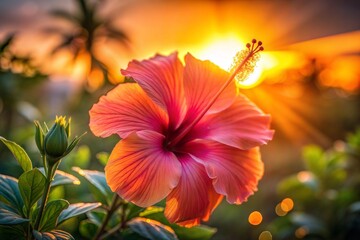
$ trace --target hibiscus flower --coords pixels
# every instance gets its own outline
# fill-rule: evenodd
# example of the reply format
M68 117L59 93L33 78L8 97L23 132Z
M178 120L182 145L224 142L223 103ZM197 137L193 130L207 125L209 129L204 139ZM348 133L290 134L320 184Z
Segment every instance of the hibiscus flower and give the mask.
M118 134L122 139L114 148L105 169L106 179L111 189L124 199L142 207L148 207L166 198L165 215L169 221L188 226L199 224L201 220L207 220L224 196L230 204L240 204L256 191L259 179L263 176L263 168L258 147L272 139L273 131L269 130L270 116L265 114L243 95L236 93L235 87L228 86L237 73L230 74L208 61L201 61L187 53L184 66L178 58L177 52L167 56L158 55L147 60L130 62L126 70L121 71L123 75L134 79L136 83L120 84L106 95L101 97L98 103L94 105L90 111L90 128L95 135L102 137ZM260 48L254 48L254 42L248 54L236 71L240 71Z

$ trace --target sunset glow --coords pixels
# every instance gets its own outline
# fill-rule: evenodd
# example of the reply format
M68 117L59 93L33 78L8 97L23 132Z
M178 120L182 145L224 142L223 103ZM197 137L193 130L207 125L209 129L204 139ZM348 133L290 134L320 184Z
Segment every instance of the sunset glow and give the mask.
M229 69L233 63L236 53L244 49L245 49L246 42L242 41L235 37L230 38L220 38L206 45L199 51L195 52L198 57L202 59L211 61L220 67L225 70L229 70ZM253 73L249 75L249 77L243 81L239 82L236 82L236 86L241 89L249 89L258 86L263 80L263 72L268 71L279 63L277 57L270 53L265 52L261 53L261 57L257 63Z

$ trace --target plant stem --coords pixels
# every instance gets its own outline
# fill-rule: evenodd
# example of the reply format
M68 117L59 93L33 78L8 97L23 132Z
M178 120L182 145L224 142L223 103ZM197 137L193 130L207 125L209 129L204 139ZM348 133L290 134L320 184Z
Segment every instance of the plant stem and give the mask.
M115 193L112 200L110 207L106 215L104 220L101 225L97 231L96 235L94 236L93 240L98 240L102 239L101 236L103 233L107 225L113 214L118 208L121 204L117 204L118 200L120 199L118 195Z
M34 227L35 230L38 230L43 213L44 210L47 202L50 191L51 183L53 179L53 177L58 166L60 161L59 162L54 164L55 165L47 166L49 167L47 173L45 187L42 198L42 200L38 215L36 219L36 221Z

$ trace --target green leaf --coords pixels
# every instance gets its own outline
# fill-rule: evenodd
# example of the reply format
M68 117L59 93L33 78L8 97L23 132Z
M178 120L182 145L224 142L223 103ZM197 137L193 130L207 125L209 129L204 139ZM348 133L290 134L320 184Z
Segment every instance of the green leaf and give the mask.
M94 188L93 188L96 199L104 204L109 204L111 201L113 194L114 194L110 189L106 182L105 175L103 172L91 170L82 170L81 168L77 167L73 167L72 169L79 174L85 178Z
M88 220L84 220L80 222L79 230L81 235L88 239L92 239L96 234L98 228L95 224Z
M62 230L55 230L48 232L39 232L35 230L33 230L33 236L34 236L36 240L75 240L75 238L69 233Z
M178 239L173 230L168 226L164 225L161 223L157 221L145 218L137 217L128 222L128 225L131 230L140 235L151 240L176 240Z
M30 220L28 219L22 218L21 216L15 213L5 209L0 209L0 224L3 225L14 225L22 223L27 222Z
M40 223L39 230L42 231L48 231L54 229L57 225L58 218L60 214L64 209L68 208L69 204L66 200L58 199L60 200L54 200L47 203Z
M8 148L11 151L15 158L17 160L24 171L25 172L26 172L32 169L32 163L29 157L25 151L24 149L14 142L4 139L6 138L0 137L0 139Z
M200 226L196 226L189 228L177 226L174 230L179 238L181 239L194 240L209 240L215 234L217 230L214 228L202 225L198 225Z
M16 214L20 213L18 211L18 210L9 205L5 203L0 201L0 209L5 209Z
M151 207L146 210L140 215L146 215L147 218L153 219L171 227L172 228L179 239L194 240L206 240L211 239L211 237L217 232L216 228L212 228L204 225L200 225L189 228L187 227L183 227L176 224L171 224L165 217L162 211L155 211L161 209L158 207L154 207L156 209L151 209L152 207Z
M58 224L59 224L68 219L74 217L92 210L97 208L97 207L101 206L101 203L78 203L74 204L70 204L69 207L60 214L58 220Z
M18 183L20 192L23 200L24 200L25 209L28 211L41 197L43 193L45 186L46 179L45 178L43 174L36 168L22 174L19 178L19 179Z
M56 172L53 180L51 183L51 187L55 187L56 186L70 184L79 185L80 183L79 179L72 175L68 173L64 172L60 170L56 170ZM39 169L45 177L45 172L44 168L39 168Z
M21 213L24 204L19 190L18 184L18 180L15 178L9 176L3 175L0 174L0 200L7 203L18 210L18 213Z
M165 210L163 209L165 208L156 206L152 206L147 208L146 209L138 215L141 217L143 217L153 214L160 212L162 212Z
M97 209L97 210L89 212L86 213L87 218L93 223L97 225L98 226L100 226L104 220L107 214L107 211L104 209Z

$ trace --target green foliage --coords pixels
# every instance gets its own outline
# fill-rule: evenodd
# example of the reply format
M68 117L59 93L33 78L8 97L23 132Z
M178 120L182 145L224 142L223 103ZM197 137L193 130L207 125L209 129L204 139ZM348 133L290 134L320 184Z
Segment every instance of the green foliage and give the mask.
M17 213L22 213L22 208L24 204L23 200L20 193L18 184L18 180L12 177L3 175L0 174L0 200L5 204L7 204L11 206L15 209L17 209Z
M75 204L70 204L68 208L61 212L58 219L58 224L59 224L68 219L79 215L95 209L102 205L100 204L102 203L79 203Z
M68 173L64 172L60 170L56 170L54 178L52 182L51 183L51 187L59 186L62 185L73 184L77 185L81 183L80 182L79 179L72 175ZM45 169L43 168L39 168L39 169L44 176L45 174Z
M2 137L0 137L0 139L8 148L12 153L22 168L24 172L28 171L32 169L32 163L29 157L23 148L21 147L17 144Z
M305 170L297 173L281 181L278 186L278 192L281 197L290 197L294 202L294 210L283 217L274 220L269 226L270 230L275 234L276 239L292 239L295 234L298 238L311 239L332 239L336 240L345 239L356 239L360 231L360 187L360 180L359 176L360 170L360 132L358 129L354 134L350 134L346 142L339 141L335 142L333 148L325 150L317 146L309 146L304 148L303 153L303 160L305 164Z
M33 236L34 236L36 240L47 240L51 239L58 240L75 240L75 238L70 234L64 231L60 230L55 230L48 232L39 232L35 230L33 232Z
M158 207L149 207L140 213L139 216L141 216L158 221L159 222L172 228L179 239L186 240L207 240L211 238L216 232L216 230L217 229L202 225L196 226L190 228L186 227L182 227L176 224L171 224L165 217L163 213L164 208Z
M21 216L13 212L6 209L0 209L0 224L5 225L14 225L22 223L27 222L30 220L28 219L22 218Z
M128 225L131 230L139 235L148 239L170 240L174 240L178 239L173 230L169 227L160 223L160 222L154 220L150 220L145 218L137 217L128 222Z
M43 216L42 216L39 227L39 230L44 231L48 231L54 229L57 224L58 218L61 213L64 209L68 208L69 204L66 200L58 199L60 200L49 201L46 205Z
M43 193L45 186L46 179L42 173L36 168L22 174L19 178L18 184L21 195L24 202L25 209L25 213L28 213L29 211L32 207L41 197ZM27 218L30 214L26 214Z
M82 236L86 238L87 239L92 239L96 234L98 227L97 225L89 220L85 220L80 223L80 225L79 230Z
M113 194L106 182L105 175L103 172L92 170L84 170L78 167L73 167L73 170L86 179L91 186L92 187L91 189L96 200L101 202L104 204L110 204Z
M61 230L56 229L60 223L66 220L83 214L100 206L100 203L85 203L69 204L69 202L63 199L55 199L48 202L49 196L55 186L62 186L68 184L80 184L79 180L75 177L67 173L56 169L62 159L57 159L57 162L48 161L48 155L47 151L43 145L41 134L46 134L49 132L39 131L40 125L35 121L37 143L44 167L40 168L33 168L32 163L25 150L15 143L0 137L0 140L9 148L24 171L18 179L4 175L0 175L0 239L6 239L10 233L13 239L74 239L71 234ZM70 152L77 144L81 137L75 137L62 155L63 157ZM64 127L64 131L68 137L70 133L70 121ZM64 124L59 122L61 126Z

